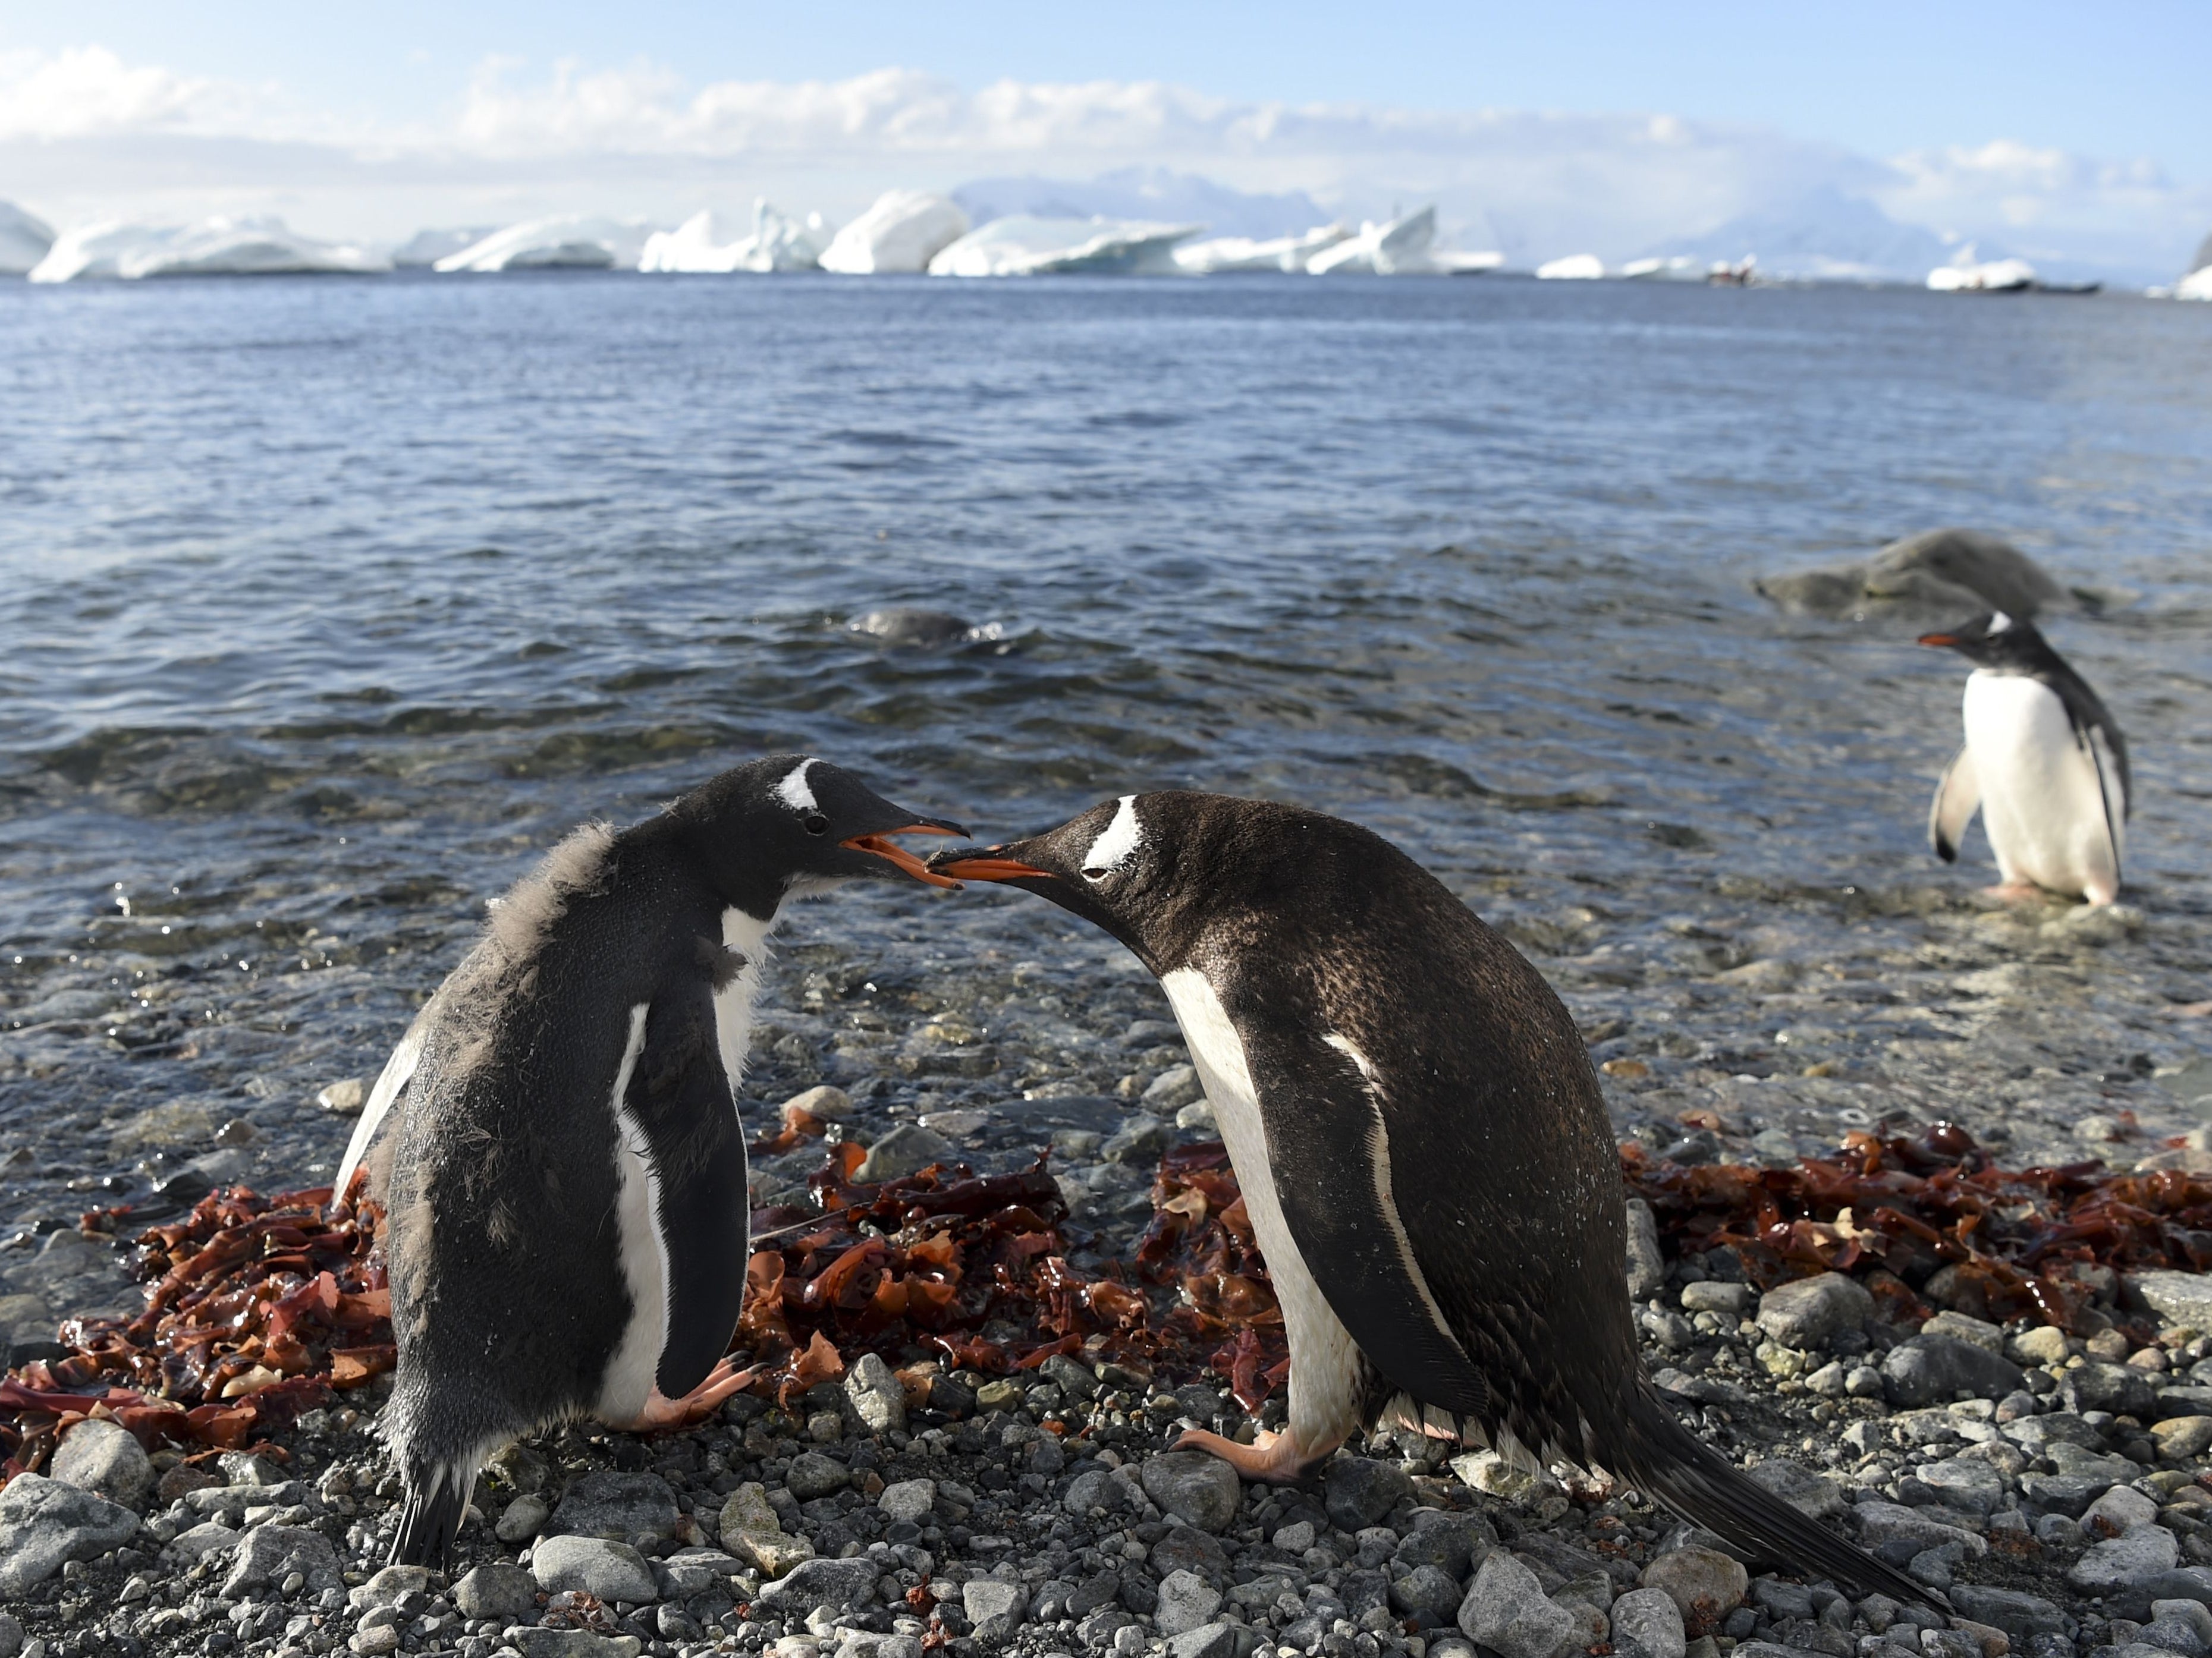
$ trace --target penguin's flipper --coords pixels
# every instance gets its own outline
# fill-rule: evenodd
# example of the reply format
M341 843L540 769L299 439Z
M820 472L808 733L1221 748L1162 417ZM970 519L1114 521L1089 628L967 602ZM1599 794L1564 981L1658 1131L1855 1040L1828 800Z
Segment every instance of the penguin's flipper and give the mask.
M1980 807L1980 787L1971 749L1963 745L1944 770L1935 793L1929 815L1929 833L1932 850L1945 863L1955 862L1966 827Z
M2090 726L2082 735L2095 771L2100 793L2112 863L2111 874L2117 885L2123 856L2125 826L2130 810L2124 746L2115 747L2105 726Z
M741 1310L750 1242L746 1152L729 1082L720 1059L710 984L704 977L670 986L648 1007L641 1048L623 1104L643 1138L653 1181L655 1226L665 1266L666 1326L654 1383L667 1398L681 1399L702 1383L726 1352Z
M1365 1058L1346 1039L1255 1011L1237 1021L1261 1115L1277 1200L1302 1258L1327 1303L1360 1350L1394 1385L1429 1405L1485 1421L1497 1414L1489 1388L1447 1320L1417 1260L1394 1193L1391 1145L1384 1102Z
M434 997L421 1010L387 1060L356 1125L333 1185L333 1199L343 1199L354 1175L376 1139L392 1109L413 1078L427 1037L443 1004L442 993Z

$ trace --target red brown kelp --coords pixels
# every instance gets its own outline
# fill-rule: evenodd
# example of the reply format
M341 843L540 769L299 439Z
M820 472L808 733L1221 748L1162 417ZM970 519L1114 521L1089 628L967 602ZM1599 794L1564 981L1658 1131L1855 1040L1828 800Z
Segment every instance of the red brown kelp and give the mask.
M1655 1159L1632 1142L1621 1149L1630 1192L1650 1202L1663 1236L1677 1254L1729 1248L1761 1286L1827 1270L1860 1274L1902 1315L1918 1310L1911 1289L1949 1268L1942 1298L1960 1309L1999 1321L2033 1316L2063 1329L2075 1325L2097 1268L2204 1270L2212 1266L2212 1175L2175 1169L2117 1175L2098 1161L2011 1171L1997 1169L1963 1128L1939 1121L1914 1137L1850 1133L1832 1157L1802 1159L1794 1169L1726 1164L1686 1167Z
M150 1446L164 1442L210 1449L236 1448L289 1425L297 1415L392 1367L394 1356L382 1259L375 1247L381 1216L373 1205L331 1205L328 1187L264 1198L242 1187L209 1194L185 1218L138 1233L133 1267L147 1285L145 1309L131 1320L70 1319L58 1332L69 1357L27 1363L0 1381L0 1443L8 1450L7 1475L39 1466L58 1432L81 1416L114 1419ZM128 1213L127 1208L85 1215L83 1230L97 1237Z

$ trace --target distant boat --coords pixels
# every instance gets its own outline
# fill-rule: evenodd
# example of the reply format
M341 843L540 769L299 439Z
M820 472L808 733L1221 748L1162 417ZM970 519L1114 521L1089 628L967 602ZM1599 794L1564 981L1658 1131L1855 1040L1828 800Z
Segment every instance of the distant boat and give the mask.
M2038 285L2036 271L2027 261L2015 258L1984 262L1975 262L1970 245L1953 264L1937 267L1927 275L1926 288L1935 292L1979 292L1987 293L2032 291Z
M1715 285L1747 287L1752 285L1756 279L1757 256L1747 254L1741 260L1733 263L1717 260L1710 268L1705 277L1709 283Z

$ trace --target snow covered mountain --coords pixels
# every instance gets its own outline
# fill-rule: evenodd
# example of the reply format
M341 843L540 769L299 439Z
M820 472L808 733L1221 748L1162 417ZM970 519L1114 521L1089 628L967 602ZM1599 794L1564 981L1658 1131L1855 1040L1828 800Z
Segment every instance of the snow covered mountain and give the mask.
M1668 240L1646 250L1647 256L1664 258L1686 255L1706 262L1735 261L1755 255L1759 276L1801 280L1922 282L1930 270L1948 261L1953 251L1940 237L1923 228L1898 223L1866 199L1846 196L1833 186L1825 186L1790 201L1740 216L1699 235Z

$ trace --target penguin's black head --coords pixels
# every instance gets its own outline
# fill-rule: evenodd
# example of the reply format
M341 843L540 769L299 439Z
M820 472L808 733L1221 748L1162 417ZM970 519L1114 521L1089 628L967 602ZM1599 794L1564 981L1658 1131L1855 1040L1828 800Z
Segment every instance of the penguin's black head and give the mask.
M920 859L895 844L890 836L916 833L965 836L961 825L908 811L882 798L844 769L819 758L782 754L726 771L675 804L671 811L684 822L690 841L726 900L765 919L787 897L812 896L853 879L911 879L934 886L957 886L957 879L930 871Z
M1157 974L1170 970L1182 961L1203 926L1202 902L1222 898L1249 872L1238 808L1256 805L1225 797L1182 792L1163 792L1111 799L1055 828L1030 838L984 848L951 848L932 856L928 867L941 875L1024 887L1097 926L1127 945Z
M1917 642L1923 646L1953 648L1981 668L2018 672L2045 671L2055 659L2055 653L2032 623L2014 618L2002 611L1990 611L1951 630L1922 635Z

